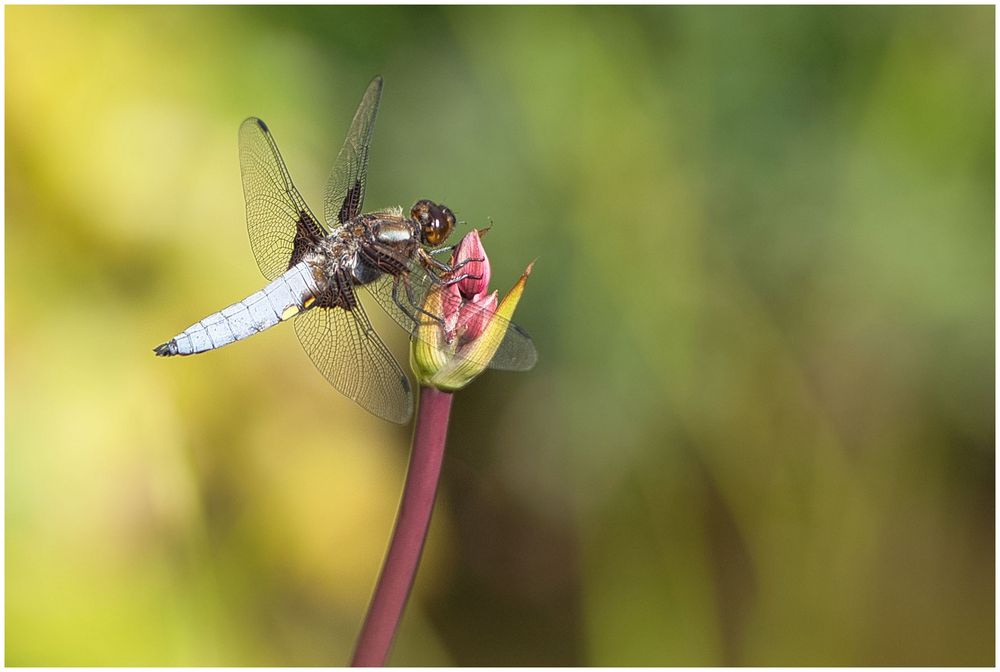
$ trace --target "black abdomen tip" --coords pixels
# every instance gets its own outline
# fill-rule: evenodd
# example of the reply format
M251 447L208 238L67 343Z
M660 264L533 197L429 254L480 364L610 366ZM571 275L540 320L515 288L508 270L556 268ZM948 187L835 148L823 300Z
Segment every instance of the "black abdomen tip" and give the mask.
M154 348L154 351L157 356L171 356L177 354L177 347L175 342L172 339L171 341L160 345Z

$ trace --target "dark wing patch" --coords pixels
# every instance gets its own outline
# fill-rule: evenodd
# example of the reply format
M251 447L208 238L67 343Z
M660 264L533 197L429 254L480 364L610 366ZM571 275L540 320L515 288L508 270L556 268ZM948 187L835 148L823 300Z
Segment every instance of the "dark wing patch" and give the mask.
M289 268L299 262L307 251L314 249L317 243L324 237L325 233L319 224L308 211L302 209L296 222L296 231L293 243L293 248L288 265Z
M290 267L294 252L302 246L299 239L323 237L326 233L294 185L268 128L262 120L251 117L243 122L239 131L240 162L246 207L247 223L252 250L262 273L269 279L274 279Z
M383 79L378 75L371 82L365 92L354 116L350 128L330 174L325 191L324 212L327 224L332 227L345 223L359 214L363 205L370 145L382 91Z
M338 216L338 221L342 223L351 219L357 215L361 208L363 197L363 187L360 180L355 180L354 184L350 188L345 196L340 210Z

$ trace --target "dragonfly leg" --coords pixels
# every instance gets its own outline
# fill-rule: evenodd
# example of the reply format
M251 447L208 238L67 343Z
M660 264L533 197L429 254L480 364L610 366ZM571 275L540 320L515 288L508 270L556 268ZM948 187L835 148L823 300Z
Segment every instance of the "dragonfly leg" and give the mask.
M449 273L452 271L452 267L450 265L433 258L429 254L426 258L427 262L439 270L445 273Z
M398 293L399 285L399 279L398 277L394 280L391 294L392 300L404 313L407 317L415 323L419 323L416 318L401 301Z
M451 273L451 266L433 258L427 251L421 248L418 248L418 256L421 262L429 271L432 267L443 273ZM433 272L427 274L437 283L439 279L438 279Z
M427 253L431 255L439 254L443 252L452 252L458 245L449 245L451 246L446 246L430 250L427 250Z
M454 284L466 279L473 279L478 280L483 278L481 274L464 273L457 276L444 281L443 282L444 285L447 286Z
M394 281L391 295L394 302L414 324L420 324L420 320L404 304L399 296L399 291L400 279L398 276ZM443 319L428 312L418 305L412 293L412 288L409 283L403 280L406 290L407 298L411 307L426 315L437 322L443 327L444 323Z
M458 270L470 263L477 263L485 261L485 257L481 257L477 258L470 258L466 259L459 263L451 267L451 271L453 272Z
M445 273L453 273L470 263L477 263L485 261L485 257L469 258L463 260L457 264L451 265L440 261L430 256L435 253L446 250L452 249L456 246L449 248L441 248L438 250L424 251L421 258L425 265L432 266Z
M427 311L421 306L414 296L412 286L405 278L403 282L405 286L408 299L413 307L418 311L429 317L439 324L444 329L445 324L442 318Z

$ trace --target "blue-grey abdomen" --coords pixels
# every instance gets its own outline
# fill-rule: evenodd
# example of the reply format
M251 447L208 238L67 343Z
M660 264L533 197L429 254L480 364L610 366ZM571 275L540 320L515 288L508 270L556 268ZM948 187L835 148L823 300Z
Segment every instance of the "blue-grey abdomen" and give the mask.
M301 261L259 291L201 320L154 350L159 356L186 355L201 353L253 335L295 315L311 306L318 290L309 265Z

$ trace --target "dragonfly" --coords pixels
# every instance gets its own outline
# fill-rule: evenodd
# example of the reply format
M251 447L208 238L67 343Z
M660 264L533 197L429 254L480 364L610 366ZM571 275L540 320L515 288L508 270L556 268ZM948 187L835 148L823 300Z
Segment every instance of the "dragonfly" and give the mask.
M413 398L411 383L370 322L359 296L365 293L414 338L427 339L425 325L443 325L448 301L461 301L456 292L445 292L440 289L470 276L461 269L465 262L450 264L437 258L455 247L444 245L457 224L454 213L446 206L425 198L417 201L406 215L399 206L362 214L366 187L369 151L383 88L383 79L377 75L367 87L327 181L324 202L325 226L313 213L293 183L268 126L256 117L247 118L239 128L239 152L248 231L253 254L268 284L257 292L196 322L153 350L159 356L184 356L206 352L246 338L293 318L298 340L318 370L339 391L376 416L403 424L412 416ZM493 331L493 338L500 341L490 361L475 363L497 369L520 371L532 368L538 357L527 331L493 313L482 317L498 321L502 328ZM441 301L427 302L428 293L437 291ZM431 304L442 306L439 313L426 309Z

